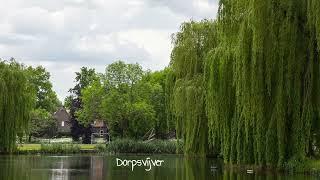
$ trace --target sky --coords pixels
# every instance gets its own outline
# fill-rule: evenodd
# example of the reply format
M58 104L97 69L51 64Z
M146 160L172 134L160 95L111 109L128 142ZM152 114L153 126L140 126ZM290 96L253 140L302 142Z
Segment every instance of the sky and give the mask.
M218 0L26 0L2 0L0 11L0 58L7 59L13 57L19 62L29 65L45 67L51 74L51 81L59 99L63 102L64 98L68 95L68 90L74 86L75 73L83 66L95 68L97 72L104 72L106 66L117 60L122 60L128 63L140 63L144 69L160 70L169 65L171 49L171 35L179 31L180 23L191 20L215 19L218 8Z

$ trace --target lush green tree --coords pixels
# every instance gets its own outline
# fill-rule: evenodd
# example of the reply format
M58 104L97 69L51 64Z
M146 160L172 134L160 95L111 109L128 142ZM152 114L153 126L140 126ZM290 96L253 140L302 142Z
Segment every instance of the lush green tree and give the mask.
M110 129L111 135L113 137L127 137L128 135L128 131L127 133L129 120L128 118L130 104L129 103L129 98L128 94L124 93L121 93L119 90L115 89L110 89L106 94L101 104L102 110L103 120L104 118L107 122Z
M58 99L56 94L52 88L52 84L50 81L50 73L46 71L46 69L41 66L35 67L29 66L26 70L28 75L28 79L32 87L36 94L35 101L35 106L31 114L31 121L29 122L29 126L27 131L29 135L29 140L31 140L31 136L38 137L43 137L44 135L51 136L53 135L53 131L55 128L55 122L52 115L58 108L62 106L60 101Z
M28 77L29 81L31 84L36 93L36 102L35 109L42 109L46 110L51 113L55 112L57 109L57 107L61 106L61 102L58 99L56 94L52 88L52 84L50 81L50 73L46 71L46 69L41 66L36 67L34 68L30 65L27 69Z
M31 137L45 137L43 136L52 137L56 132L56 122L51 113L44 109L35 109L31 111L31 120L29 121L28 132L27 132L29 135L29 141L31 141Z
M183 23L181 26L181 31L177 33L173 36L173 43L174 47L171 54L171 60L170 64L172 69L172 74L168 74L167 86L173 89L168 89L167 93L171 93L167 108L171 108L167 111L172 111L176 120L176 126L178 138L183 138L185 151L186 154L206 155L208 148L208 132L207 127L208 127L205 109L205 98L204 75L204 67L206 55L216 45L215 40L215 25L213 22L205 20L198 23L196 22Z
M66 97L65 102L66 107L70 110L71 119L72 125L71 130L71 134L74 140L78 141L80 136L85 135L84 139L83 140L84 143L90 143L90 137L88 136L90 133L90 127L86 127L82 125L78 122L77 111L79 111L83 108L82 97L82 91L93 82L98 80L99 79L97 74L94 69L89 69L86 67L81 67L80 72L76 72L76 76L75 79L76 85L68 91L72 94L70 96Z
M83 106L82 109L78 110L76 113L77 116L79 121L80 122L86 126L93 122L95 120L102 120L102 112L101 114L102 109L101 105L105 95L105 90L100 81L95 81L88 86L84 89L82 91L82 98L81 96Z
M116 61L106 67L105 78L106 83L111 87L121 88L121 86L129 86L130 88L134 86L142 77L144 73L141 66L138 64L126 64L125 62L121 61Z
M117 61L107 66L104 81L104 85L106 90L106 94L102 104L104 110L103 114L105 119L109 122L110 128L113 135L118 136L125 137L129 136L129 125L131 120L129 116L132 112L134 103L141 101L140 96L142 94L136 93L137 85L142 78L144 73L141 66L137 64L127 64L122 61Z
M143 78L141 82L142 85L140 86L141 90L149 91L149 93L142 93L149 95L146 97L151 105L152 105L155 112L155 134L157 138L167 138L168 133L174 131L174 125L169 126L167 120L166 107L165 98L166 78L168 70L169 69L164 69L166 70L151 72L147 73ZM144 87L148 85L148 88Z
M137 139L144 137L148 131L152 130L155 126L155 112L152 105L142 101L134 103L130 107L130 108L128 116L129 121L128 128L128 133L129 137L133 137Z
M238 164L275 165L281 167L288 162L302 162L308 154L312 154L316 140L320 108L320 59L319 54L320 44L319 1L303 1L287 0L283 1L245 0L225 0L220 2L220 6L217 20L212 23L201 22L197 23L192 22L183 24L181 30L176 36L172 53L171 64L172 72L167 75L169 104L167 108L171 107L177 120L177 127L185 141L185 153L190 154L203 154L205 142L202 138L208 132L209 145L222 155L225 162Z
M314 13L320 11L313 9L317 4L319 8L319 3L314 1L296 1L292 0L282 1L265 1L261 0L239 1L228 0L221 3L218 21L219 47L213 50L208 59L209 73L207 81L212 83L208 89L208 108L211 126L212 138L216 145L221 144L223 155L226 162L239 163L249 163L261 165L277 165L281 167L284 163L290 161L303 161L307 153L312 150L309 145L313 140L311 133L313 121L319 121L319 105L320 101L319 86L320 79L319 72L319 41L317 37L319 24L314 20L319 17Z
M28 81L27 74L23 66L13 61L7 62L1 61L0 64L0 129L1 127L0 136L0 152L11 152L15 148L16 136L23 133L28 126L30 118L30 113L34 105L34 99L35 95L33 90Z
M143 71L141 66L137 64L127 64L121 61L116 61L106 67L106 73L101 76L101 81L95 81L82 90L82 95L81 97L83 108L77 111L78 119L84 124L89 124L97 119L106 121L113 137L123 137L142 138L148 131L155 130L157 134L164 136L167 130L165 126L166 124L166 117L164 114L164 85L165 73L153 73Z

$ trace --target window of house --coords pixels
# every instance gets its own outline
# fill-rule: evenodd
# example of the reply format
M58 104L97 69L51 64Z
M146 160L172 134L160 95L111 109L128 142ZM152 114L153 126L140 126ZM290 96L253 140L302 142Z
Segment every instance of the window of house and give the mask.
M64 121L62 121L61 124L62 127L64 127Z
M104 132L103 130L100 130L100 136L102 136Z

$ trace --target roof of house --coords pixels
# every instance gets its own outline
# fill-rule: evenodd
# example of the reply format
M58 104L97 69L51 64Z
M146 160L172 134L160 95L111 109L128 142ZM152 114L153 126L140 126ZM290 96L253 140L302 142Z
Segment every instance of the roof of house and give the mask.
M62 107L58 109L54 114L55 119L59 121L70 121L70 116L68 112L65 108Z
M94 127L99 128L108 126L103 122L105 121L102 120L95 120L94 123L91 124L93 128Z

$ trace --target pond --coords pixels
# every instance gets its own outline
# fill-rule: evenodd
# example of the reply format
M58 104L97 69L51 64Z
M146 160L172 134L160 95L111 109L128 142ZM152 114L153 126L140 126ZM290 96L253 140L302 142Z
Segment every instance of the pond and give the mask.
M221 162L217 159L201 158L186 158L182 156L172 155L152 155L148 156L144 155L139 156L135 155L115 155L111 156L87 155L56 156L42 155L15 155L11 156L0 156L0 180L7 180L79 180L90 179L94 180L127 179L133 180L152 179L167 180L171 179L176 180L182 180L186 179L195 180L220 179L228 180L235 179L257 179L261 180L286 179L298 180L313 179L318 179L319 177L298 174L294 175L254 172L250 173L246 172L233 172L229 170L223 170Z

